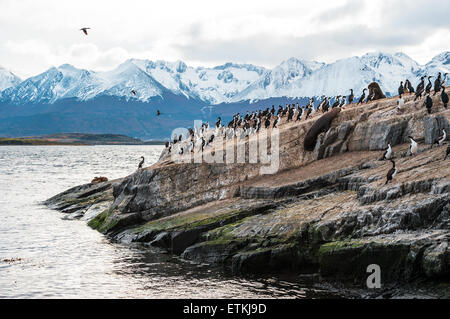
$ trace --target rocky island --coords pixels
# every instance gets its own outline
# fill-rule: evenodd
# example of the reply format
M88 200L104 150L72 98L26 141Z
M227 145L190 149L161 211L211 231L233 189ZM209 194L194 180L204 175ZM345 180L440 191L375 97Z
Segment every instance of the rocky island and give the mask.
M397 98L386 98L359 105L346 105L332 121L329 130L318 135L313 151L304 150L304 137L320 116L298 122L286 123L284 119L279 126L279 170L273 175L260 175L260 163L179 163L172 161L166 149L157 163L118 180L77 186L47 200L45 204L73 218L87 219L89 226L122 243L141 243L162 248L187 260L225 267L236 274L281 273L310 274L332 281L352 283L365 288L368 264L378 264L381 269L383 283L405 284L425 281L441 287L440 296L449 297L450 253L448 242L450 235L450 159L444 160L449 136L442 146L432 145L443 129L450 133L450 110L444 108L437 93L430 115L423 105L423 99L414 101L414 95L406 95L402 113L397 111ZM389 143L392 147L398 173L393 180L386 184L386 175L393 163L380 159ZM417 154L409 155L409 135L420 144ZM237 141L248 145L253 137ZM204 153L214 152L214 142Z

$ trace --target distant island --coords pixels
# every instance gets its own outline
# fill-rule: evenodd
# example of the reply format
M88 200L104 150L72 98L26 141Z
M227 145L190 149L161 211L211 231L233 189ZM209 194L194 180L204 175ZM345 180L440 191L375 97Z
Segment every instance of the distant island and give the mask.
M166 141L155 140L145 141L124 135L116 134L96 134L74 133L60 133L54 134L40 136L18 137L0 137L0 145L163 145Z

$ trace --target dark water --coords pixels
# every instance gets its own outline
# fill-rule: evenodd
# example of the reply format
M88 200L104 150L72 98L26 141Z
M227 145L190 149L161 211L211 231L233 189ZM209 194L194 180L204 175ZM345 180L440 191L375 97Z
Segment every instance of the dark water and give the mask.
M0 298L202 298L321 298L330 296L329 292L318 289L311 289L291 278L287 280L275 277L253 279L233 277L203 265L187 263L153 248L131 247L111 243L99 233L89 228L85 220L73 221L63 219L63 214L48 209L39 203L44 200L71 187L88 182L95 176L106 176L111 179L125 176L134 171L141 155L145 156L147 165L156 161L163 146L0 146ZM4 261L13 258L14 262Z

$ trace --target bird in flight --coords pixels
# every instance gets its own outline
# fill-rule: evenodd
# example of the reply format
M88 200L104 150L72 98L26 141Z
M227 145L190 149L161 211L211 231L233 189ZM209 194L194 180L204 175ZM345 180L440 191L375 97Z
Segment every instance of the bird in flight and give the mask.
M80 31L83 31L85 35L89 35L88 34L87 30L91 28L88 27L83 27L85 28L81 28Z
M133 88L133 90L131 90L131 93L135 96L136 96L136 92Z

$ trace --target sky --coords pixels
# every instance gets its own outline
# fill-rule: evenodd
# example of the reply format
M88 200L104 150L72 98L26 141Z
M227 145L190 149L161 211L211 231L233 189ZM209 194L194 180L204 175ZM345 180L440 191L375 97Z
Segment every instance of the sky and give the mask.
M246 0L209 1L199 0L182 1L168 0L161 1L113 0L0 0L0 65L22 78L38 74L53 66L69 63L76 67L99 71L110 70L130 58L173 61L181 60L189 65L210 67L228 62L249 63L271 68L292 57L329 63L339 59L375 51L406 53L422 65L438 54L450 50L450 0L355 0L311 1L289 0ZM80 31L80 27L90 27L88 37Z

